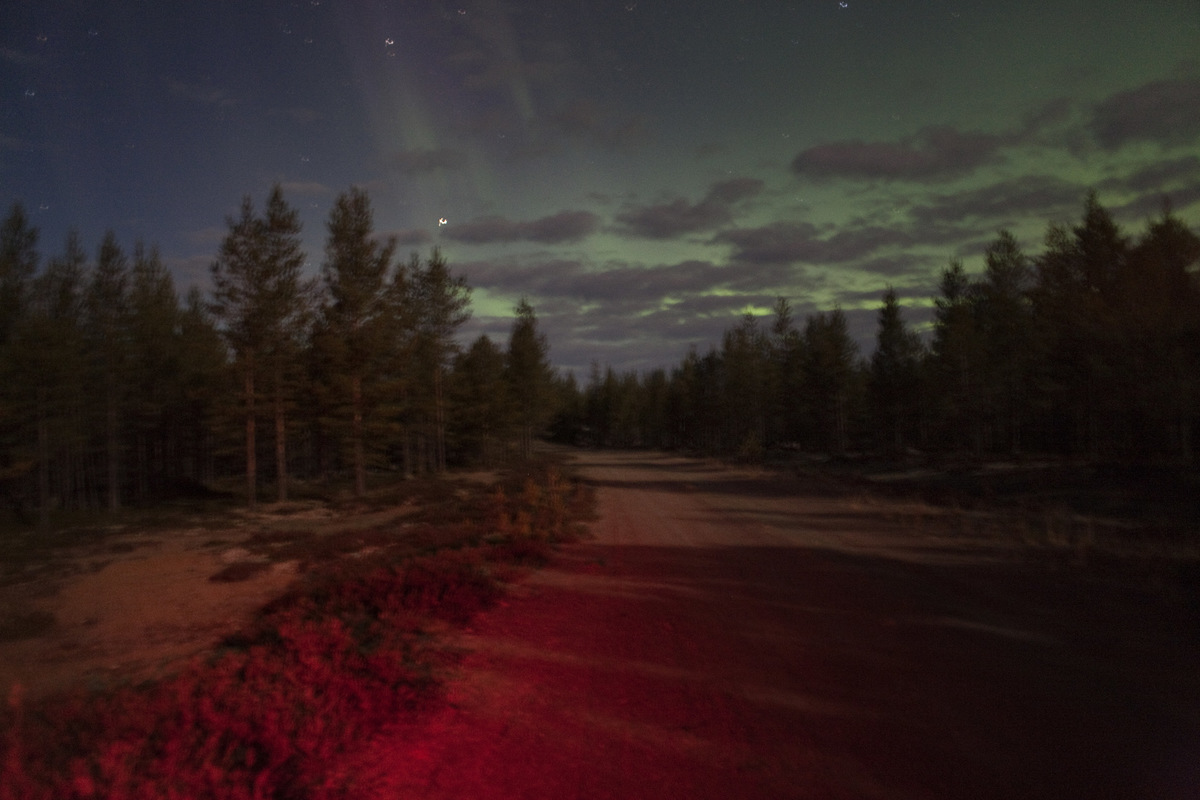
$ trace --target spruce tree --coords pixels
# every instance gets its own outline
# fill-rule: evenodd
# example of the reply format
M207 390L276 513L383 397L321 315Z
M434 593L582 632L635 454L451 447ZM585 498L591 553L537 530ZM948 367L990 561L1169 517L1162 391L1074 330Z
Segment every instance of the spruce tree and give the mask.
M520 433L520 451L523 459L531 456L533 438L552 413L554 373L548 361L549 345L545 335L540 332L535 310L523 297L514 310L516 316L511 331L507 354L507 381Z
M331 212L327 227L326 257L322 268L325 296L320 315L318 338L323 361L318 369L344 413L339 414L352 467L355 493L361 496L366 490L368 416L373 404L372 379L380 374L395 341L398 311L394 301L396 293L388 279L396 243L393 237L382 243L373 236L373 216L367 191L355 187L339 195Z
M300 225L295 211L284 202L279 184L274 185L263 217L256 216L250 196L244 197L239 216L226 218L229 231L212 266L213 294L211 309L221 323L222 332L234 353L236 366L241 376L245 425L247 495L249 507L255 507L257 491L257 444L256 439L258 378L262 374L270 387L275 431L278 500L286 500L287 488L285 437L284 370L295 352L296 328L304 313L305 297L299 276L305 257L299 242Z
M877 439L896 455L901 454L906 444L906 436L912 428L919 407L919 374L921 347L918 337L905 326L895 291L890 286L885 293L878 317L876 347L870 362L870 392Z

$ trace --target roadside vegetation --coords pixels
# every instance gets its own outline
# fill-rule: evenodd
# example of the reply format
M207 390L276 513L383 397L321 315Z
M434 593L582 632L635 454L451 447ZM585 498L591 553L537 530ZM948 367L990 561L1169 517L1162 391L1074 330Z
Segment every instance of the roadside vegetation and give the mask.
M227 638L176 674L147 683L78 691L27 701L14 686L0 715L0 800L48 798L308 798L345 796L351 777L326 774L332 758L438 699L440 671L452 657L437 647L437 630L465 623L504 594L504 584L530 565L544 563L555 543L573 538L590 509L589 491L563 476L557 466L545 460L503 473L493 484L472 489L443 480L422 481L416 494L407 484L374 490L366 498L374 509L359 504L359 513L409 504L412 513L379 527L348 525L340 533L318 534L301 526L251 535L241 546L266 562L300 561L300 573L290 590L264 607L250 626ZM36 626L36 619L9 623Z

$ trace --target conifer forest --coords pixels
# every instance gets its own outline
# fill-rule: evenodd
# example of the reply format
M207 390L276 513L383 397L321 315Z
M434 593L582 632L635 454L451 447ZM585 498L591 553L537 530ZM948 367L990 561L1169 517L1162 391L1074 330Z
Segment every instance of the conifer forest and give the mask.
M979 275L952 259L941 273L929 325L917 330L906 322L896 290L882 291L874 352L859 352L840 308L796 320L788 300L780 297L771 317L745 316L705 353L691 351L673 368L621 373L595 362L583 385L551 368L548 342L528 301L517 305L507 343L482 336L464 347L459 332L469 318L471 289L438 251L401 258L394 240L377 237L367 192L354 188L339 195L330 213L319 274L306 277L297 215L276 185L260 209L246 197L213 258L209 291L191 288L182 299L154 246L122 244L109 232L93 250L73 234L50 256L20 203L9 209L0 229L0 498L7 516L32 525L60 510L114 509L221 487L249 501L285 500L296 481L342 481L361 494L373 473L437 473L452 464L491 465L527 455L538 437L585 446L662 448L755 460L781 452L869 453L885 457L949 454L972 458L1036 455L1102 462L1193 463L1200 411L1200 238L1166 208L1138 233L1124 232L1091 194L1077 224L1049 224L1041 252L1027 254L1006 230L988 245Z

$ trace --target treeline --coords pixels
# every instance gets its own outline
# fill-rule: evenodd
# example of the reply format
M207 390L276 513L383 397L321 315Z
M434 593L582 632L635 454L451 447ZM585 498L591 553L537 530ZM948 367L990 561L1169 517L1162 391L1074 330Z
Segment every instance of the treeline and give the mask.
M1077 226L1050 225L1042 254L1028 257L1006 230L987 247L983 273L972 277L956 259L941 274L930 336L920 337L905 324L894 290L886 291L878 315L876 347L869 359L860 356L840 310L812 315L798 327L786 301L781 299L768 323L748 315L703 357L692 351L672 370L620 374L597 366L569 408L564 435L599 446L679 448L758 460L771 449L791 448L841 455L850 451L896 456L911 451L986 456L1043 453L1100 460L1193 462L1200 404L1200 239L1167 209L1136 238L1127 237L1091 193Z
M150 502L183 491L205 491L220 479L243 475L250 505L270 483L281 502L294 479L346 479L361 494L373 469L412 473L442 471L449 462L488 462L523 452L547 419L556 381L533 308L521 301L506 350L483 336L463 353L454 338L470 314L470 289L435 248L427 258L395 259L396 241L375 236L369 197L357 188L340 194L328 218L325 256L318 277L305 278L299 219L276 185L260 214L247 196L213 260L211 292L191 289L182 302L157 250L137 243L129 255L109 231L90 260L76 233L68 234L61 253L42 262L37 230L17 203L0 224L0 491L8 511L24 522L45 521L54 509L95 509Z

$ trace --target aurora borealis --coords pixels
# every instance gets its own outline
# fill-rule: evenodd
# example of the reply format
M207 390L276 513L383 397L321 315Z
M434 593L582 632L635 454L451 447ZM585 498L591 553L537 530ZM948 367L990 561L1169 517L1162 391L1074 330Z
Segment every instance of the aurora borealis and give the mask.
M244 193L261 203L276 180L302 215L311 271L321 263L326 215L338 192L357 184L371 192L378 231L398 236L401 253L437 246L474 288L475 317L465 334L506 335L514 302L527 295L551 341L553 362L583 377L592 359L630 370L675 363L691 345L703 351L743 312L766 313L778 295L790 298L797 315L841 305L860 341L869 346L880 295L894 285L916 324L947 260L959 256L972 272L999 228L1011 228L1027 252L1037 253L1047 221L1075 221L1091 188L1129 233L1137 233L1167 195L1181 220L1200 226L1200 8L1193 0L891 3L874 0L804 2L719 0L372 2L4 2L0 30L0 203L23 201L40 229L43 257L57 253L69 227L77 227L90 251L110 227L125 245L157 243L180 288L207 284L207 267Z

